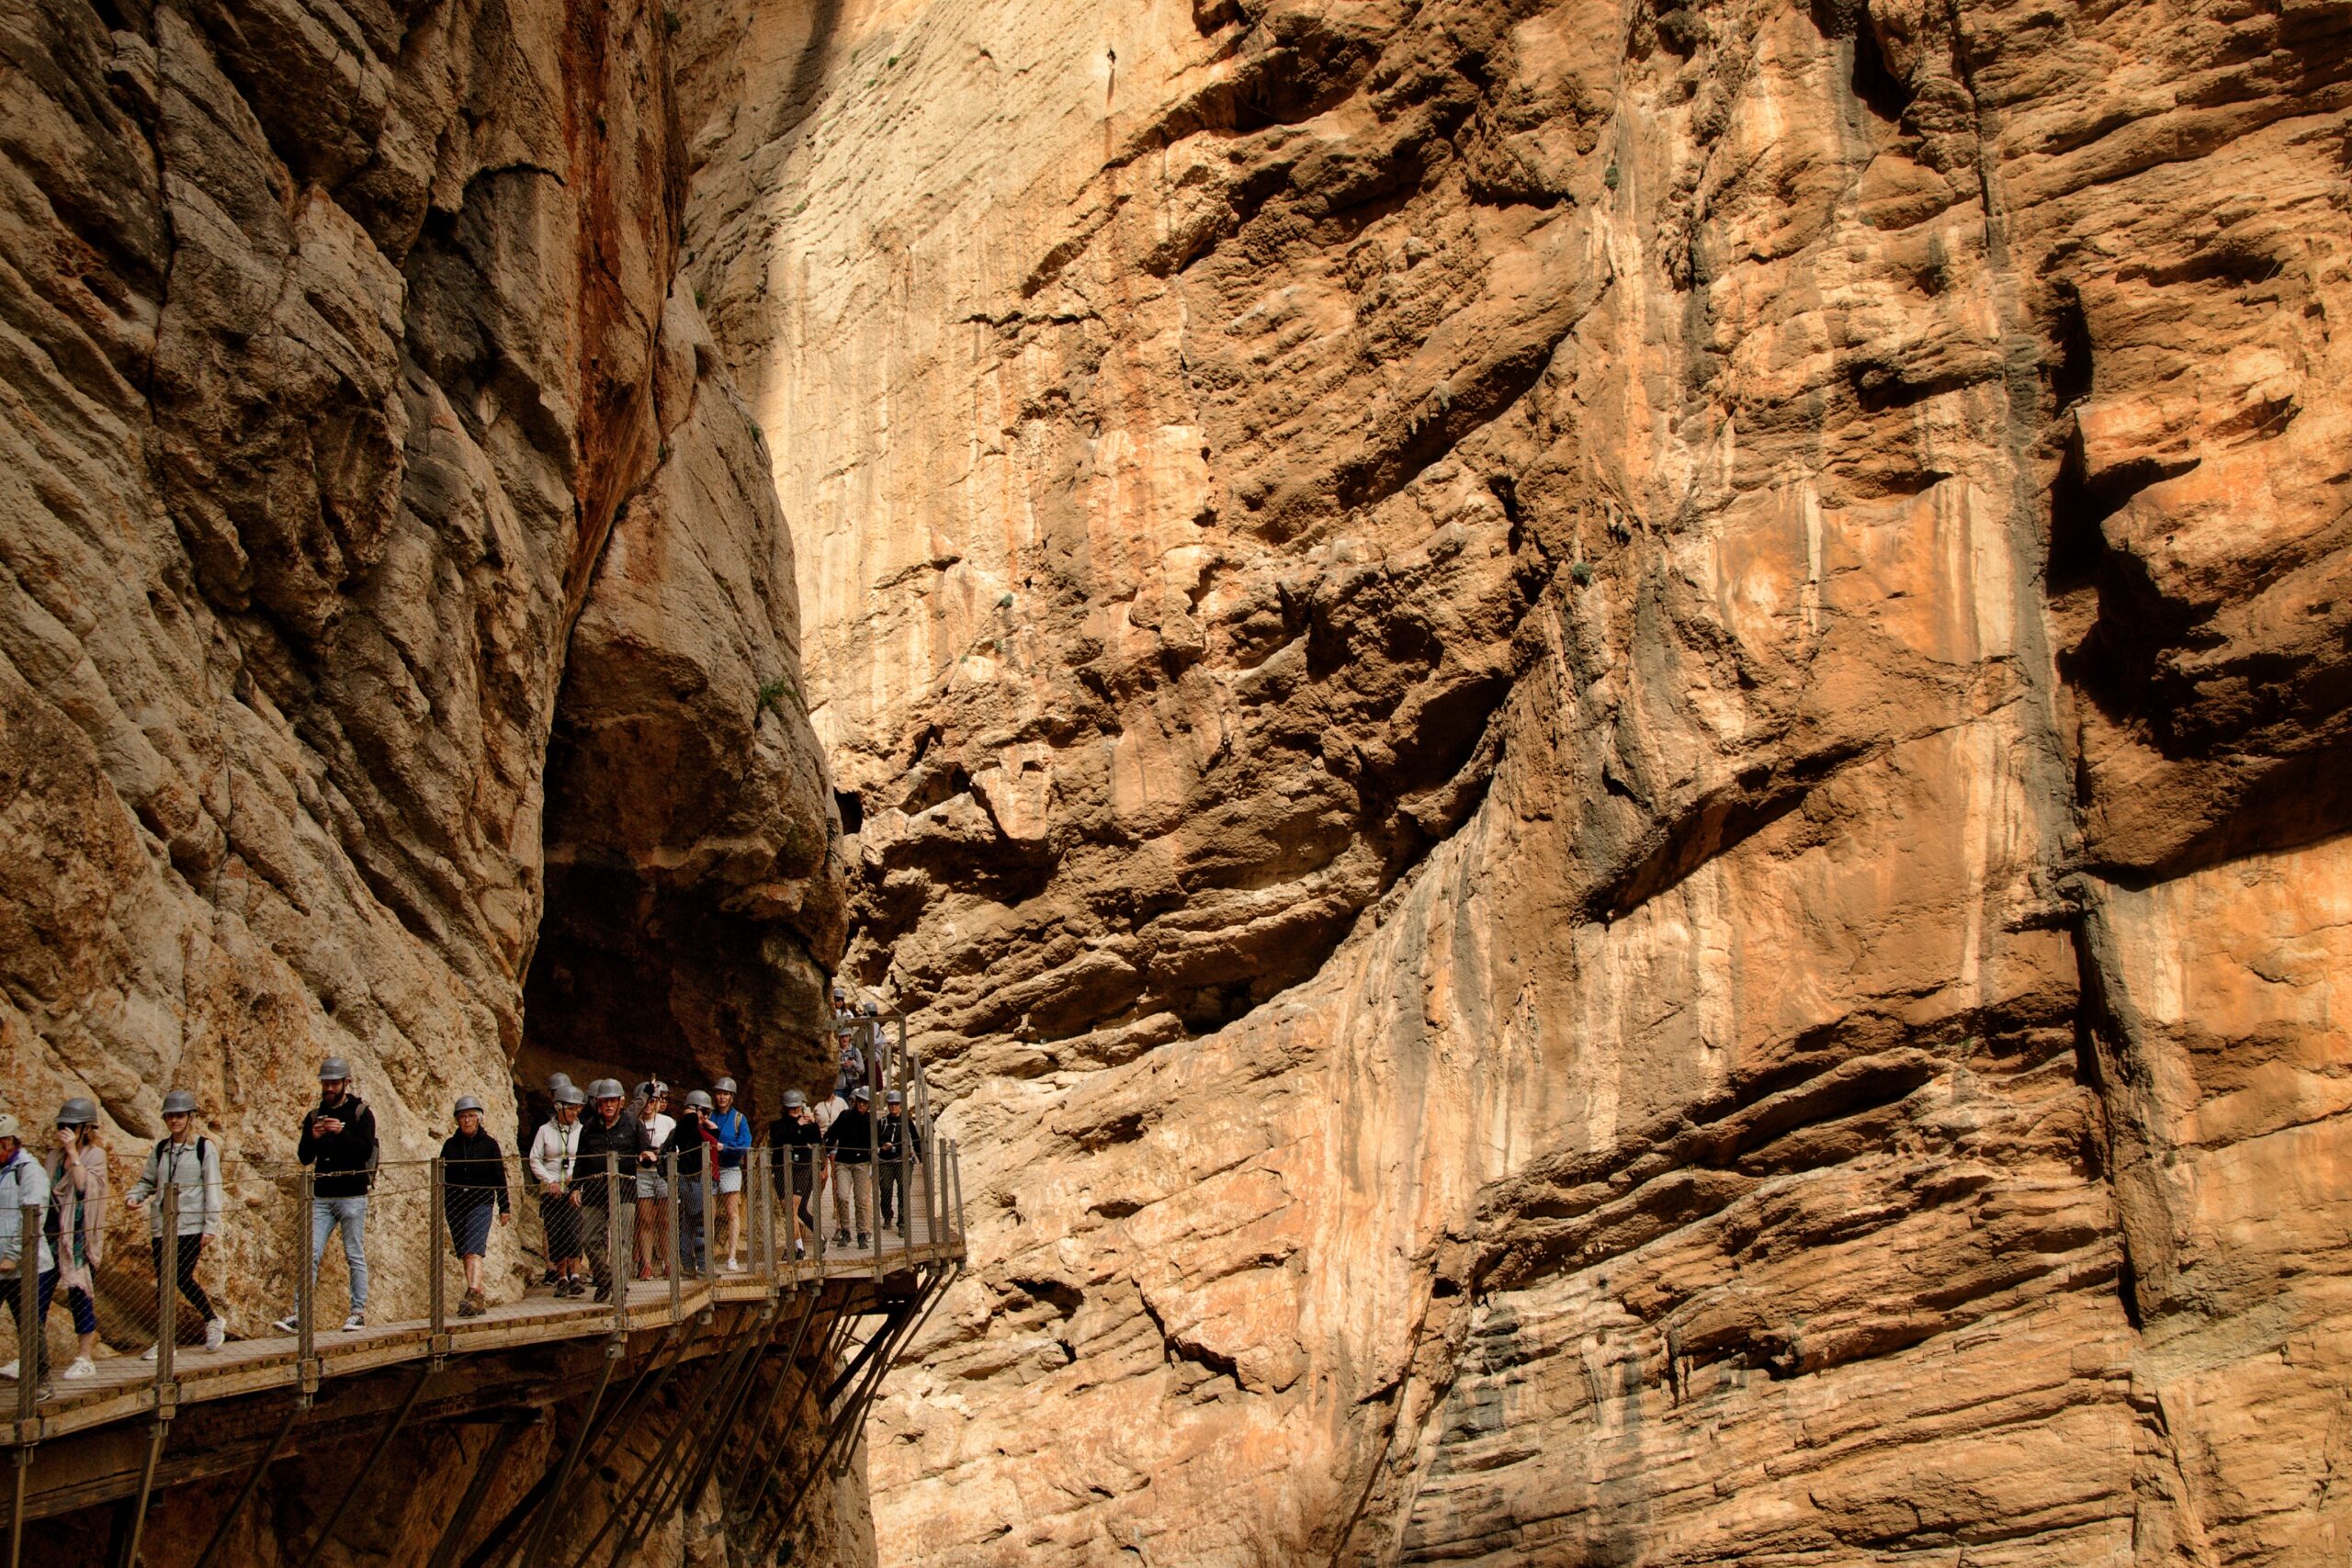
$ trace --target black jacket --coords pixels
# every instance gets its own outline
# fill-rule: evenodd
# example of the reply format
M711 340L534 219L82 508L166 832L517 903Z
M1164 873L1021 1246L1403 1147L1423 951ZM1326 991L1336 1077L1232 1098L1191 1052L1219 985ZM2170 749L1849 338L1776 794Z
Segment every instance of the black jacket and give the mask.
M878 1123L879 1154L882 1160L894 1162L903 1159L920 1159L922 1154L922 1133L910 1119L904 1116L893 1117L886 1113Z
M874 1128L871 1113L854 1106L836 1116L824 1136L824 1144L839 1163L855 1165L870 1163L873 1156Z
M606 1152L616 1155L618 1171L624 1181L631 1181L641 1168L638 1156L651 1150L650 1141L641 1123L624 1111L610 1128L594 1114L583 1122L571 1187L583 1194L583 1202L605 1202L604 1170Z
M664 1152L674 1151L677 1156L677 1171L680 1179L699 1180L707 1151L714 1145L707 1140L702 1124L695 1112L689 1108L679 1115Z
M485 1130L469 1138L462 1133L455 1133L442 1145L441 1156L444 1166L445 1203L451 1212L478 1208L494 1198L500 1213L510 1213L511 1203L502 1150L495 1138Z
M812 1120L801 1122L786 1114L769 1125L769 1141L775 1164L775 1177L781 1184L788 1167L793 1179L804 1190L808 1187L820 1155L824 1131Z
M357 1095L346 1092L341 1103L330 1108L322 1102L304 1113L297 1154L300 1165L315 1165L314 1196L324 1199L345 1199L367 1196L371 1187L376 1161L377 1134L372 1111ZM333 1134L314 1134L313 1122L323 1115L341 1121L343 1129Z

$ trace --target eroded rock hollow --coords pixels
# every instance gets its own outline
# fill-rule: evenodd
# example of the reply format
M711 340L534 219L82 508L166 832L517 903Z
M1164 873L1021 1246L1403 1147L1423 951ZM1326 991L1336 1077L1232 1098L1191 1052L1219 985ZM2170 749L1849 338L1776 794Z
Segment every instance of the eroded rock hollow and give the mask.
M2346 1018L2352 809L2346 223L2352 13L2339 4L2125 6L1270 0L1047 5L743 6L685 34L735 84L697 142L689 267L760 423L800 550L810 705L854 834L853 973L920 1004L972 1159L982 1257L870 1435L880 1551L908 1563L2326 1562L2345 1550Z

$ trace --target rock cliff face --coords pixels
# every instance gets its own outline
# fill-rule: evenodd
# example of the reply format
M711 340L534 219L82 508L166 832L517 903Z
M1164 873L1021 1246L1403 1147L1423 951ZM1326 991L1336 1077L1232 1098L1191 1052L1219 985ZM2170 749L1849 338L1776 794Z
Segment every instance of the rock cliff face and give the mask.
M954 1084L981 1255L869 1434L881 1555L911 1563L2324 1562L2352 1540L2344 1394L2352 1359L2352 717L2350 9L2317 0L2131 6L1563 0L775 3L689 15L679 46L713 107L693 145L687 267L763 426L801 550L809 694L859 866L852 970L913 1000Z
M169 1087L193 1089L233 1170L289 1156L320 1056L350 1057L395 1161L435 1152L457 1093L481 1095L502 1144L515 1149L515 1075L733 1071L760 1106L815 1064L824 983L846 926L831 795L800 695L793 557L754 422L729 383L680 267L687 152L673 66L674 9L554 0L21 0L0 7L0 1105L38 1124L66 1094L94 1094L124 1183ZM250 1334L291 1300L286 1256L264 1257L261 1221L231 1228L221 1284L233 1331ZM385 1266L438 1238L379 1225L379 1307L419 1303L422 1271ZM414 1543L393 1498L354 1529Z

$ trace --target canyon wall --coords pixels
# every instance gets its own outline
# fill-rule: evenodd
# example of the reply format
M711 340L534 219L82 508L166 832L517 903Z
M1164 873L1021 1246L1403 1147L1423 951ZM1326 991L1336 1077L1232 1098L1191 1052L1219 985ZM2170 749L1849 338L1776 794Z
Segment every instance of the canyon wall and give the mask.
M207 1273L236 1336L258 1333L294 1299L290 1156L322 1056L344 1055L377 1114L388 1163L436 1153L457 1094L481 1096L502 1145L517 1149L517 1074L738 1076L761 1112L826 1055L824 987L847 924L832 796L798 686L798 589L761 436L680 275L687 140L673 69L674 8L554 0L10 0L0 12L0 1104L38 1131L66 1095L96 1098L119 1188L131 1181L168 1089L191 1089L230 1168L232 1222ZM420 1562L492 1428L437 1428L409 1440L405 1468L435 1480L354 1509L345 1538L368 1561ZM371 1224L378 1317L421 1313L427 1259L443 1250L418 1198ZM322 1475L349 1475L351 1454L277 1472L242 1560L270 1562L310 1530ZM141 1256L100 1279L113 1351L142 1349L153 1290ZM192 1558L234 1485L173 1499L150 1541ZM493 1298L537 1274L515 1227L492 1246ZM46 1526L51 1551L98 1550L107 1520Z
M388 1135L388 1159L431 1153L456 1092L479 1093L513 1148L512 1061L527 1048L571 1068L737 1070L775 1092L790 1054L817 1052L822 986L844 931L831 795L797 690L797 608L788 537L753 425L677 272L685 159L662 10L559 5L113 5L6 6L1 441L0 681L6 682L0 1098L36 1122L67 1093L95 1095L110 1130L153 1138L166 1087L194 1089L232 1159L287 1157L322 1055L348 1057ZM626 987L633 1012L594 1004Z
M880 1554L894 1563L2314 1562L2345 1553L2352 1277L2352 8L2319 0L2038 6L1987 0L742 0L687 12L678 46L695 96L685 267L759 422L800 547L808 695L857 864L850 971L906 1000L956 1103L978 1255L868 1432Z

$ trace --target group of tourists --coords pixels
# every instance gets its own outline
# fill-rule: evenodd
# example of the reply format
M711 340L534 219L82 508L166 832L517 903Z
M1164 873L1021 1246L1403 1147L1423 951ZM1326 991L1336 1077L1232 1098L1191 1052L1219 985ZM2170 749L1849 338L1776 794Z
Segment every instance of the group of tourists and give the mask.
M616 1224L634 1231L618 1245L639 1280L667 1273L673 1257L683 1273L744 1271L744 1182L756 1140L730 1077L675 1100L667 1083L596 1078L583 1090L560 1072L548 1081L549 1114L532 1137L525 1161L547 1244L542 1281L560 1298L612 1299ZM872 1004L855 1010L835 991L836 1073L821 1100L791 1089L767 1132L776 1198L788 1219L793 1256L805 1258L819 1233L816 1197L831 1194L835 1246L869 1247L883 1228L907 1235L911 1168L923 1156L922 1134L895 1087L874 1107L882 1069L880 1021ZM62 1379L95 1376L98 1330L95 1271L105 1257L109 1163L93 1101L75 1097L60 1107L47 1159L33 1158L17 1118L0 1112L0 1304L15 1318L28 1272L41 1325L62 1289L74 1319L79 1347ZM365 1327L369 1282L365 1228L380 1152L376 1122L344 1058L329 1056L318 1069L319 1099L301 1116L296 1159L311 1172L310 1268L313 1282L329 1241L339 1235L349 1271L348 1332ZM196 1279L197 1266L223 1226L221 1161L218 1146L195 1130L195 1097L175 1089L162 1102L165 1129L123 1201L149 1213L151 1258L162 1290L167 1190L177 1242L171 1285L195 1312L209 1349L223 1345L226 1324ZM513 1221L505 1154L485 1125L482 1102L465 1095L453 1104L454 1131L440 1147L443 1207L450 1243L464 1275L458 1316L479 1316L489 1308L482 1272L492 1230ZM46 1378L45 1336L36 1336L31 1376ZM28 1208L43 1214L38 1235L24 1235ZM706 1190L714 1208L706 1258ZM292 1334L299 1321L290 1314L273 1327ZM674 1229L662 1221L665 1204L677 1215ZM13 1360L0 1377L20 1375Z
M36 1321L44 1325L60 1288L66 1295L77 1338L76 1354L59 1376L69 1381L95 1376L98 1332L95 1271L104 1260L109 1198L109 1163L94 1101L76 1096L59 1108L52 1147L45 1161L32 1158L17 1117L0 1112L0 1308L17 1317L28 1272L33 1279ZM168 1190L175 1196L175 1286L197 1314L208 1348L219 1348L225 1340L225 1325L194 1275L205 1247L220 1230L223 1203L218 1147L194 1131L195 1100L175 1089L162 1103L167 1134L148 1152L141 1176L123 1200L132 1211L148 1208L151 1258L159 1280L164 1273L165 1204L156 1200ZM30 1349L35 1379L47 1377L46 1337L38 1337ZM22 1376L21 1357L0 1368L0 1378ZM28 1208L42 1215L36 1234L26 1235ZM159 1352L152 1346L144 1354L152 1361Z

